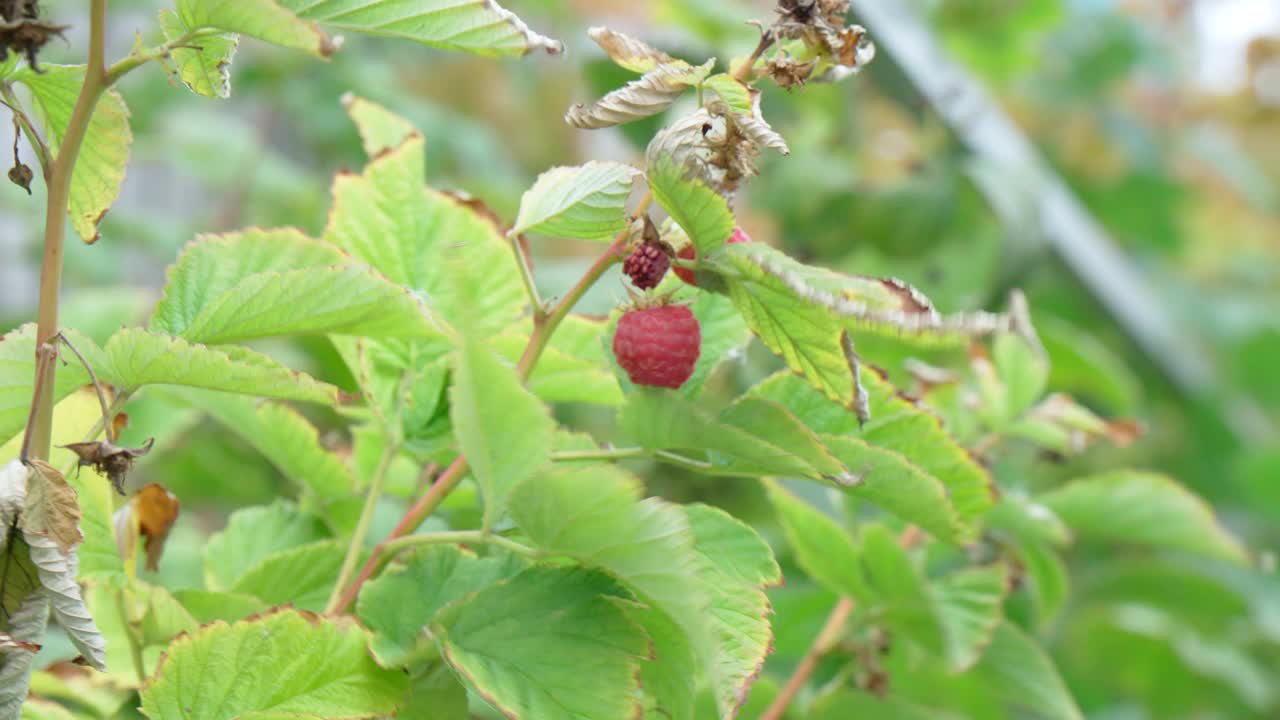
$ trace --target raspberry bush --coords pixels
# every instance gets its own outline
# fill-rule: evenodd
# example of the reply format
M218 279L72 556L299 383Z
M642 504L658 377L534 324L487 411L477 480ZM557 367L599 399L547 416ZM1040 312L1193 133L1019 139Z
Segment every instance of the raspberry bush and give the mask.
M690 63L635 37L598 26L586 34L629 81L593 102L572 105L563 119L582 132L661 119L641 158L549 167L524 194L512 218L426 175L430 138L392 108L351 93L341 99L368 158L363 169L334 176L329 214L305 225L199 235L175 259L147 323L96 338L58 320L65 223L90 244L122 184L132 135L120 78L153 63L198 95L227 97L238 43L269 43L323 59L341 50L335 30L490 56L560 53L564 47L494 2L417 0L180 0L124 59L108 65L103 51L107 0L91 0L87 65L35 64L39 42L18 43L0 66L5 99L40 165L48 207L39 317L0 339L0 471L0 717L260 717L600 719L1006 717L1083 717L1045 644L1065 606L1071 541L1141 546L1239 570L1250 555L1190 491L1160 473L1121 468L1007 488L994 471L1011 453L1083 454L1094 444L1132 442L1134 426L1102 418L1064 394L1047 392L1051 361L1020 292L1000 300L1000 312L946 313L908 284L805 264L742 231L734 207L767 152L785 160L789 142L768 123L766 85L803 97L813 86L857 82L875 47L841 0L781 0L758 24L758 46L746 56ZM164 557L166 539L182 530L182 496L130 477L168 437L126 443L126 415L149 406L211 418L290 481L294 497L236 509L199 556ZM750 485L778 528L764 533L716 505L654 496L641 478L671 477ZM597 257L574 284L553 298L533 254L552 238L598 244ZM271 339L316 337L341 360L335 376L297 371ZM579 302L600 282L620 299L610 318L575 314ZM138 569L197 562L196 582L173 588ZM726 400L726 379L747 371L751 346L772 365ZM30 27L60 32L32 3L19 4ZM575 422L583 405L607 414L605 431ZM39 646L83 664L46 671ZM109 237L89 252L112 253Z

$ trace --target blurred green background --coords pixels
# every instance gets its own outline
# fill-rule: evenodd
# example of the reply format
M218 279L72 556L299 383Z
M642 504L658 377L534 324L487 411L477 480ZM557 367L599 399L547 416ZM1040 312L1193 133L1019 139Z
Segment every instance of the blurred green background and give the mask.
M1153 293L1162 317L1178 330L1166 347L1143 349L1067 267L1047 240L1054 220L1034 213L1034 190L994 158L976 155L915 86L888 46L864 74L843 84L765 91L764 113L791 144L791 157L765 156L761 173L736 200L737 217L750 234L804 260L854 273L897 276L921 288L944 311L1002 308L1010 288L1024 289L1054 364L1050 383L1107 416L1137 419L1147 434L1128 449L1101 448L1069 461L1017 454L996 468L1003 487L1031 486L1122 464L1162 469L1201 493L1269 570L1280 531L1280 7L1270 0L911 0L950 62L977 78L1102 226L1144 283L1118 292ZM68 245L64 323L102 341L117 326L144 322L173 259L195 234L243 227L293 225L317 234L325 223L331 175L363 164L362 150L338 99L351 90L410 118L426 133L431 182L481 197L509 221L525 188L545 168L596 158L641 161L644 145L663 117L610 131L575 132L560 120L565 109L629 80L588 41L585 28L607 23L688 59L746 55L758 36L745 19L770 15L770 2L522 0L507 3L535 27L566 42L568 55L499 62L353 36L330 63L245 40L234 63L231 100L209 101L174 85L156 65L128 77L121 88L131 109L135 141L122 198L107 217L97 246ZM1049 641L1068 683L1092 718L1276 717L1280 709L1280 588L1275 578L1175 562L1147 564L1140 554L1104 566L1080 552L1073 559L1073 599ZM184 511L161 573L169 586L199 585L199 544L233 509L289 492L276 471L241 440L154 394L130 404L131 435L159 440L132 482L161 481L182 498ZM44 200L5 183L0 189L0 331L34 318ZM774 534L755 486L663 473L650 488L678 499L710 499ZM790 587L774 597L781 618L776 662L784 667L803 651L830 603ZM561 293L589 261L591 247L565 242L536 247L538 280L549 297ZM137 31L151 34L162 0L113 0L108 56L126 54ZM318 341L264 347L291 364L353 389L332 348ZM83 52L84 2L43 0L47 15L73 28L46 49L45 60L78 62ZM1132 606L1175 604L1183 627L1152 625L1098 610L1119 596ZM776 365L756 347L717 380L725 393L749 385ZM603 314L626 295L620 280L608 279L580 309ZM1174 379L1165 368L1202 354L1210 363L1200 377ZM335 448L350 444L337 416L315 418ZM904 358L866 348L865 359L896 372ZM592 428L599 411L569 407L563 417Z

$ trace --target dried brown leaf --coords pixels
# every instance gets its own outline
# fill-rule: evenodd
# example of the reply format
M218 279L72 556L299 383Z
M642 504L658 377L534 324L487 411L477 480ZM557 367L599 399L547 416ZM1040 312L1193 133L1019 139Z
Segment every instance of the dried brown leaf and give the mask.
M75 490L67 482L60 472L43 460L33 459L28 462L28 480L22 520L22 531L27 538L44 537L53 541L64 554L68 554L84 539L79 527L81 515Z
M588 30L589 37L598 44L615 64L632 71L643 74L650 72L659 66L673 63L677 60L661 50L656 49L641 41L619 32L603 27L593 27Z
M642 119L663 112L683 93L703 80L710 71L714 61L710 61L702 66L694 67L682 61L676 61L657 67L643 76L608 94L589 108L579 104L570 108L565 117L566 122L572 126L583 129L599 129Z

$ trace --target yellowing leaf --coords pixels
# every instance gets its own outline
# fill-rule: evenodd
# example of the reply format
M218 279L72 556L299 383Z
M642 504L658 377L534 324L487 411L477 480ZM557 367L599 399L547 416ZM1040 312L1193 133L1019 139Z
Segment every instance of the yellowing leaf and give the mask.
M113 89L103 94L90 121L72 176L69 206L73 228L85 242L92 243L98 239L97 226L118 195L124 178L132 137L129 125L129 112L121 95ZM46 65L38 73L28 67L15 72L14 78L30 88L46 130L46 139L51 152L56 155L60 148L84 79L84 66Z

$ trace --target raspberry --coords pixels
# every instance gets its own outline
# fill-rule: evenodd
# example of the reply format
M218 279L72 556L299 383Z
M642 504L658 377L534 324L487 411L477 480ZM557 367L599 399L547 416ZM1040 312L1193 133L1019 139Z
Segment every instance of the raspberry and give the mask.
M623 314L618 324L612 345L618 364L626 371L632 382L641 385L674 388L682 386L691 376L700 353L701 335L698 321L688 307L683 305L667 305L646 309L630 310Z
M645 290L655 287L659 284L670 266L670 259L664 250L656 245L644 244L636 248L625 260L623 270L626 275L630 277L636 287Z
M743 231L741 227L736 227L730 237L726 240L726 244L730 244L751 242L751 238ZM676 275L689 284L696 286L694 271L687 268L677 267L673 269ZM679 259L692 260L696 258L696 252L691 243L681 248L677 255Z

